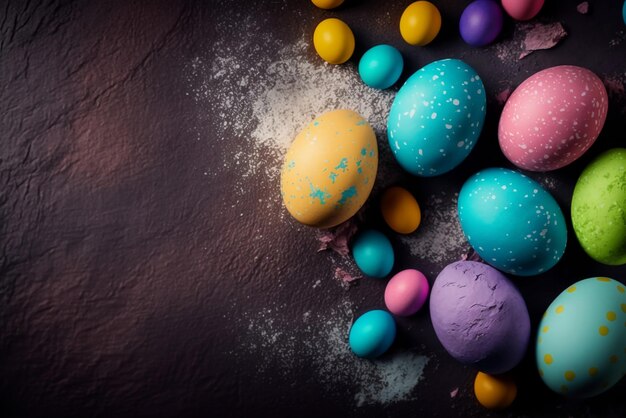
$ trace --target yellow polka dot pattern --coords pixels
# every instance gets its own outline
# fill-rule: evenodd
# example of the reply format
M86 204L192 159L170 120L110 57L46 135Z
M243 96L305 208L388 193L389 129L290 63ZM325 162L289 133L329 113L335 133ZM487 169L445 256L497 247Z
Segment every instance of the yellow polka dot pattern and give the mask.
M622 313L626 313L625 286L615 280L604 277L597 277L580 281L570 286L554 300L543 316L536 341L537 347L537 362L538 372L542 380L553 390L569 396L585 396L599 394L616 383L616 372L621 377L626 374L626 349L620 336L622 332L620 323L626 324ZM593 341L588 346L592 351L597 347L602 349L619 350L619 356L615 350L599 357L599 350L596 356L586 356L590 363L572 362L569 350L575 350L570 341L573 336L565 331L572 323L581 324L580 329L586 337L586 341ZM596 340L590 333L595 332ZM620 354L623 349L625 354Z

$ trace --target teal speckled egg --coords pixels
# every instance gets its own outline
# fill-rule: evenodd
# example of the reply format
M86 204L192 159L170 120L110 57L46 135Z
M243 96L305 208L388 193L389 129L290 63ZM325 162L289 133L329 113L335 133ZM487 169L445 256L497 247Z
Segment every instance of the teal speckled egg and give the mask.
M458 198L458 212L461 227L468 241L484 261L505 272L521 276L527 276L539 274L550 269L559 261L565 250L567 239L567 229L563 214L557 202L540 184L519 172L502 168L491 168L479 172L468 179L463 186Z
M399 164L409 173L419 176L435 176L448 172L460 164L469 154L480 136L486 112L486 95L484 86L479 76L472 67L457 59L446 59L431 63L420 69L409 78L399 91L392 105L388 119L387 131L389 144Z
M362 315L355 321L350 330L349 337L349 345L354 354L360 357L369 358L375 358L381 355L389 349L395 339L396 333L396 327L394 319L388 312L381 310L372 310Z
M536 346L536 364L543 381L554 391L571 397L586 398L600 394L614 386L626 372L626 288L621 282L604 277L597 277L579 281L565 290L554 300L545 313L539 327Z

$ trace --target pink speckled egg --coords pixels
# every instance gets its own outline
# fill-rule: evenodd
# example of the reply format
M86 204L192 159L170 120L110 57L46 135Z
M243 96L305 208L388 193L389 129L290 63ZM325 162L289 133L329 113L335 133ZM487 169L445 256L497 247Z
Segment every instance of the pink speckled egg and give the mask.
M425 276L419 271L412 269L407 269L396 274L388 283L384 295L385 303L389 311L394 314L400 316L409 316L414 314L423 306L427 298L429 291L429 285Z
M518 167L532 171L551 171L565 166L576 160L588 150L601 132L608 111L608 98L606 90L600 78L588 69L575 66L564 65L545 69L526 79L511 95L505 105L500 118L498 135L501 149L507 158Z

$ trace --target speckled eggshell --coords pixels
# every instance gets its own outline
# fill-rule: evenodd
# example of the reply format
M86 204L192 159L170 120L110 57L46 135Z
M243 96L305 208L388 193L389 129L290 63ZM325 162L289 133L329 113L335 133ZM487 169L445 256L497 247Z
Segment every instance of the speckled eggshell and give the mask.
M526 351L530 336L530 321L525 302L517 289L502 273L486 264L470 261L459 261L451 264L444 268L435 281L430 296L430 313L433 326L439 340L450 355L463 364L473 366L486 373L497 374L509 371L521 361Z
M524 81L513 93L507 101L501 115L498 132L500 147L507 158L518 167L532 171L549 171L563 167L573 162L586 152L596 140L602 129L606 118L608 107L608 96L602 81L590 70L575 66L565 65L546 69L535 74Z
M539 373L546 385L554 391L571 397L585 398L597 395L606 391L616 384L626 372L626 289L623 283L604 277L596 277L580 281L569 287L558 296L547 309L539 326L536 347L536 361Z
M578 179L573 194L571 208L573 227L579 242L588 255L599 262L610 265L619 265L626 264L626 148L614 148L603 153L587 166Z
M543 273L551 268L559 261L565 250L567 239L567 229L563 214L557 202L539 183L518 172L503 168L490 168L479 172L468 179L463 186L458 198L458 209L460 224L465 235L471 245L484 261L505 272L522 276L528 276Z
M434 176L446 173L456 167L468 156L480 135L485 116L486 96L483 84L475 70L462 61L455 59L445 59L426 65L411 76L400 89L392 105L388 119L387 132L390 146L398 163L408 172L417 176Z
M281 174L281 194L286 208L295 219L306 225L322 228L333 227L347 220L359 210L370 194L376 177L378 162L378 152L376 138L373 130L363 117L351 110L335 110L324 114L315 119L297 135L286 155Z

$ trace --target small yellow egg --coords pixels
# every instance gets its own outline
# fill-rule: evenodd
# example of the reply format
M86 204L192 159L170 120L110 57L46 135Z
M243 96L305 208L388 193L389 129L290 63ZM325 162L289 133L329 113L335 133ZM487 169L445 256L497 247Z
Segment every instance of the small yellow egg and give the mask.
M403 187L392 187L385 191L381 201L381 211L384 219L391 229L398 233L405 234L409 234L415 231L418 227L421 221L421 213L419 205L413 196Z
M441 14L435 5L427 1L418 1L409 5L402 14L400 21L400 31L403 38L406 42L412 45L424 46L433 41L439 32L441 27Z
M319 8L324 9L332 9L337 7L341 5L344 1L345 0L312 0L312 3Z
M324 20L318 24L314 32L313 40L315 49L319 56L330 64L341 64L345 62L352 56L355 46L355 39L351 30L347 24L340 20L335 18L330 18Z
M475 395L479 403L486 408L491 409L503 409L509 406L514 400L517 394L517 388L515 383L509 378L501 376L492 376L479 371L476 377L474 384L474 389Z

